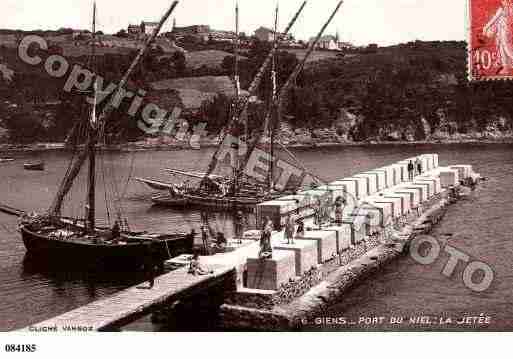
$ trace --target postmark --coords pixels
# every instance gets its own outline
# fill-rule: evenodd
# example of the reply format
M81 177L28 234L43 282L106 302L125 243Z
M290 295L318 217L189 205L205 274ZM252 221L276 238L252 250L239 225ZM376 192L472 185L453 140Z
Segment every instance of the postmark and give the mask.
M474 81L497 80L513 80L513 0L468 0L469 24L468 28L469 34L468 62L469 68L469 80Z

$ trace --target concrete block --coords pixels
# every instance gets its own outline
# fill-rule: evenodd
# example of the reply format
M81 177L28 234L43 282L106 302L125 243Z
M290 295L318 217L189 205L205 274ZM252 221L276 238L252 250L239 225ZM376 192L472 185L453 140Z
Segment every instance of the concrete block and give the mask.
M354 176L356 178L361 178L365 180L366 181L367 189L367 195L373 195L378 192L377 187L378 189L378 180L376 175L362 173ZM361 199L365 198L366 197L362 197Z
M409 184L405 186L407 187L405 188L417 190L419 193L419 197L420 203L423 203L427 201L428 199L428 188L424 185Z
M311 207L316 206L319 200L323 203L325 203L333 200L332 195L333 197L333 192L329 191L325 189L320 189L315 188L317 189L310 189L297 192L299 193L297 194L305 196L309 199L310 205Z
M379 202L373 197L367 200L362 206L364 206L369 216L369 224L371 228L375 228L379 229L384 227L393 217L393 204L391 203Z
M434 169L434 158L432 154L427 154L423 155L427 160L427 170L430 171Z
M329 186L343 186L346 194L347 194L355 198L358 198L357 181L353 180L341 180L339 181L335 181L330 183Z
M439 166L439 155L437 154L432 154L433 158L434 169L438 168Z
M401 211L403 215L408 215L411 211L411 204L410 195L405 193L401 193L387 192L388 193L384 193L384 198L399 199L401 202Z
M312 240L317 242L318 254L318 263L324 263L333 258L337 253L337 236L335 232L317 231L306 231L304 236L295 238L296 241L307 240Z
M391 203L392 205L392 215L394 219L400 218L402 215L407 214L403 212L403 206L402 202L403 202L402 198L388 198L384 196L381 196L374 201L377 203Z
M333 182L335 183L339 183L340 182L344 183L349 182L354 183L356 194L356 198L358 199L362 199L368 196L369 195L368 190L367 180L365 178L349 177L350 178L345 178L338 181ZM352 193L350 192L348 191L348 193Z
M387 187L389 188L396 185L401 183L402 181L402 170L400 165L395 164L390 166L389 166L391 173L391 184Z
M256 258L248 258L247 262L248 288L266 290L278 290L281 285L296 277L296 261L294 252L290 251L274 250L272 259L263 260Z
M332 231L336 233L337 239L337 253L341 253L345 251L350 248L352 244L357 244L356 239L360 237L356 237L356 232L354 235L352 232L354 226L350 223L343 223L345 222L332 226L323 228L324 231Z
M397 184L408 181L408 163L404 162L399 162L394 165L397 166L400 168L400 180Z
M289 201L279 200L272 201L266 202L256 205L257 222L257 226L260 228L262 225L265 218L268 217L272 220L275 229L280 228L284 219L285 219L287 215L295 212L299 207L297 202L293 200Z
M459 174L458 170L444 169L440 170L439 177L441 181L441 184L442 188L447 188L451 186L458 186L460 181Z
M371 228L370 223L370 216L371 216L365 208L359 206L348 218L344 220L344 223L352 225L353 232L355 235L354 239L358 244L362 240L371 235L375 233L375 228Z
M422 173L428 172L430 169L429 170L428 159L425 155L423 155L419 157L422 167Z
M428 193L428 197L429 199L436 195L437 194L436 192L435 183L434 181L426 180L419 178L417 178L414 182L415 185L419 184L422 185L426 185L427 187Z
M406 194L410 196L410 202L409 207L412 209L416 209L420 204L420 196L419 191L413 189L409 189L404 187L399 187L401 188L394 189L394 193L401 194Z
M454 169L458 170L459 178L460 180L464 180L471 177L472 172L473 174L473 169L471 165L454 165L456 166L451 166L450 169Z
M282 202L282 201L286 202L295 201L297 208L293 213L299 218L308 218L314 215L314 208L311 202L311 198L303 195L291 195L275 199L275 201ZM286 218L289 213L282 213L281 216L281 226L285 225ZM262 223L261 221L257 223ZM277 229L279 227L274 227Z
M317 243L314 241L300 240L302 241L297 241L293 244L283 244L275 245L274 249L278 250L289 251L293 252L295 256L295 271L296 276L301 276L308 271L313 267L317 266L318 262L318 254Z
M434 187L434 194L436 195L440 193L441 193L442 190L441 181L439 177L431 176L422 176L417 178L417 180L421 181L425 181L432 182Z
M376 169L376 170L369 171L364 174L368 174L375 175L377 180L376 185L377 183L377 190L378 192L386 188L387 188L387 175L385 170Z
M339 197L346 198L346 186L342 185L343 184L339 185L331 183L330 184L318 187L319 190L323 190L332 193L331 197L333 202Z
M368 223L367 225L368 218L363 216L351 216L344 220L344 222L339 226L343 229L339 236L342 240L340 246L342 250L350 248L351 245L355 245L363 241L366 237L370 235L369 228Z
M385 172L385 188L389 188L395 185L395 172L396 170L394 165L390 165L390 166L383 167L376 170L381 170Z

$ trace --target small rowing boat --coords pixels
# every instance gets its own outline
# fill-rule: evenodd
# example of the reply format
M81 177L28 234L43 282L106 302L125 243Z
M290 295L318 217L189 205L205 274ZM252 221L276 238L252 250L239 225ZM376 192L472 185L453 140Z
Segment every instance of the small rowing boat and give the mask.
M29 163L25 163L23 166L25 170L34 171L44 171L45 169L45 163L42 161L38 161L40 162Z

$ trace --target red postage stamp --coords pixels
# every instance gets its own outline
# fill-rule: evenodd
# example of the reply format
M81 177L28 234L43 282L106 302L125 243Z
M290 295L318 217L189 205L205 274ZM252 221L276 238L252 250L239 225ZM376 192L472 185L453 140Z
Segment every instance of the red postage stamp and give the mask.
M469 75L471 80L490 80L513 79L513 0L469 0L470 31L469 40Z

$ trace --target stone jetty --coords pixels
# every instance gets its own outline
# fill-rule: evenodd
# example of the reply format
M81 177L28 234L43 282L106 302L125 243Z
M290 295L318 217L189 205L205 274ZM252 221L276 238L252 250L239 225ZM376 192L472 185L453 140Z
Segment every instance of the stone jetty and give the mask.
M337 287L337 282L330 282L326 280L330 273L337 272L341 276L348 271L358 267L372 268L378 257L383 263L398 256L416 231L426 231L426 223L435 224L440 220L440 214L448 203L447 198L448 188L458 188L464 181L480 179L480 175L474 172L471 165L460 165L440 167L438 154L423 154L387 166L342 178L320 187L299 192L295 195L259 204L257 208L257 221L261 226L268 218L272 221L276 230L272 235L273 257L268 259L258 259L259 242L248 245L245 250L247 257L237 256L239 279L237 293L222 307L223 319L227 327L271 328L275 325L296 325L298 317L305 316L327 305L331 299L319 300L316 294L320 289ZM289 216L302 219L305 224L305 232L296 235L295 244L288 244L284 236L284 227ZM345 200L342 221L335 221L333 205L340 197ZM339 294L368 271L363 269L348 282L344 282L335 292ZM415 173L412 181L407 167L410 162L421 165L422 173ZM326 206L331 209L319 220L319 204ZM260 231L251 231L244 236L257 239ZM284 295L295 304L284 305L280 299ZM307 298L317 298L313 305ZM215 257L204 259L217 261ZM296 299L289 291L296 293Z
M202 266L211 274L205 277L189 277L186 270L173 271L156 280L161 285L159 291L145 291L136 287L50 320L64 326L80 322L81 318L93 318L93 330L104 330L154 310L159 313L171 312L172 302L178 299L195 303L208 299L210 288L223 291L214 305L220 310L222 324L228 328L257 329L285 329L296 328L307 318L337 302L344 291L376 269L400 255L416 233L425 233L442 218L445 207L449 204L448 189L457 188L464 183L475 183L481 176L469 165L456 165L440 168L438 154L424 154L373 170L368 171L258 205L256 211L259 228L270 219L274 223L274 230L271 237L272 258L259 259L261 230L246 231L243 237L230 239L223 253L199 258ZM285 238L285 225L291 216L304 223L304 231L295 235L293 243ZM408 168L409 162L421 164L422 172L411 178ZM342 217L335 218L334 207L343 202ZM111 310L101 303L116 303ZM107 320L104 312L108 309L110 314ZM221 288L216 278L221 278Z

